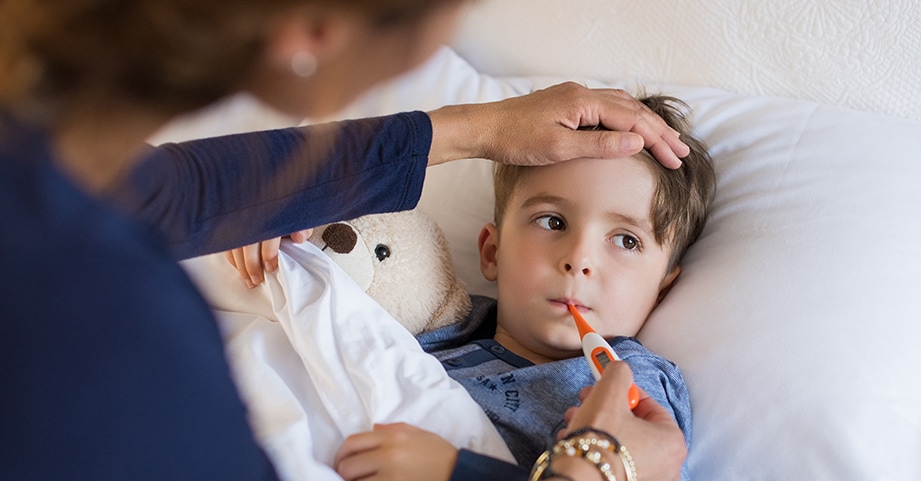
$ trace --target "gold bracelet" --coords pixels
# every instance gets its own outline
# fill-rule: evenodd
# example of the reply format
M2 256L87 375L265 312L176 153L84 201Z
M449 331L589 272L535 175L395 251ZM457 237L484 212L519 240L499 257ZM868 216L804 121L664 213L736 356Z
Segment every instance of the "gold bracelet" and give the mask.
M620 445L616 452L620 458L624 466L626 473L627 481L637 481L637 473L634 461L632 457L624 445Z
M529 481L539 481L547 470L548 471L550 464L551 450L546 450L538 457L533 466L529 477Z
M623 461L622 446L614 439L613 443L608 439L582 438L575 439L569 438L559 442L549 450L543 452L536 461L529 476L529 481L539 481L543 476L553 474L550 467L553 455L577 456L585 459L593 464L607 481L617 481L616 476L611 469L611 465L602 459L602 450L618 454ZM628 481L636 481L634 469L633 473L634 477L629 478L631 472L627 470Z

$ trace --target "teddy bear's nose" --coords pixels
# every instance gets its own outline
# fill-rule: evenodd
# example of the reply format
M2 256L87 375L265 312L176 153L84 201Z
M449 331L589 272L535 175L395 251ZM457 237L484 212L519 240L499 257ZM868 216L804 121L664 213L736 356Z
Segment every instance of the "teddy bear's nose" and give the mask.
M321 237L324 242L337 253L342 254L346 254L352 251L357 242L357 235L353 229L348 225L343 223L336 223L328 226L324 231Z

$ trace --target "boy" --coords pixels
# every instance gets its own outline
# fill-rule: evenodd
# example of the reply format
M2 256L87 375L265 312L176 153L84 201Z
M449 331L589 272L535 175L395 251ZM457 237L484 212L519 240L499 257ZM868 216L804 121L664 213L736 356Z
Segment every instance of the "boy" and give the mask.
M481 270L486 279L497 282L498 300L474 296L474 309L463 322L418 336L422 348L439 358L451 377L463 384L496 425L520 465L529 468L541 452L552 444L567 408L575 404L581 389L595 382L582 355L580 338L567 306L572 303L633 370L636 384L672 413L689 443L691 426L688 394L677 366L643 348L633 337L680 274L679 259L701 233L713 194L715 178L706 147L690 136L677 99L655 96L641 101L679 132L692 151L678 170L667 170L645 152L620 160L582 159L541 167L497 166L495 177L495 223L484 226L478 240Z

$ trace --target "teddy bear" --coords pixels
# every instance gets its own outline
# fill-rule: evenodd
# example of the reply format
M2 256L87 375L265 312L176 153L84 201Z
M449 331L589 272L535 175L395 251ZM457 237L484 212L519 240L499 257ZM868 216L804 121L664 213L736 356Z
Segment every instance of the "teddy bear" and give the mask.
M353 220L329 224L315 228L308 240L319 248L348 273L369 296L376 301L414 335L459 321L471 308L470 298L462 281L456 276L445 236L435 221L418 209L399 212L367 215Z

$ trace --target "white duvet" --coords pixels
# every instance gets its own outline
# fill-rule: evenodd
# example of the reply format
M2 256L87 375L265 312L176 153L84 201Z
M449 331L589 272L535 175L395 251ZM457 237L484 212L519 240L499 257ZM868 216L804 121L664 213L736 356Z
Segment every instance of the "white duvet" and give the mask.
M298 245L286 241L281 248L278 272L268 275L265 284L248 290L221 253L182 262L217 313L233 375L246 405L256 438L270 456L283 480L311 480L340 479L330 466L336 452L346 436L371 429L374 423L406 422L437 433L456 446L513 461L510 452L479 406L472 400L464 389L449 378L437 360L422 351L414 337L360 289L345 272L309 243Z

